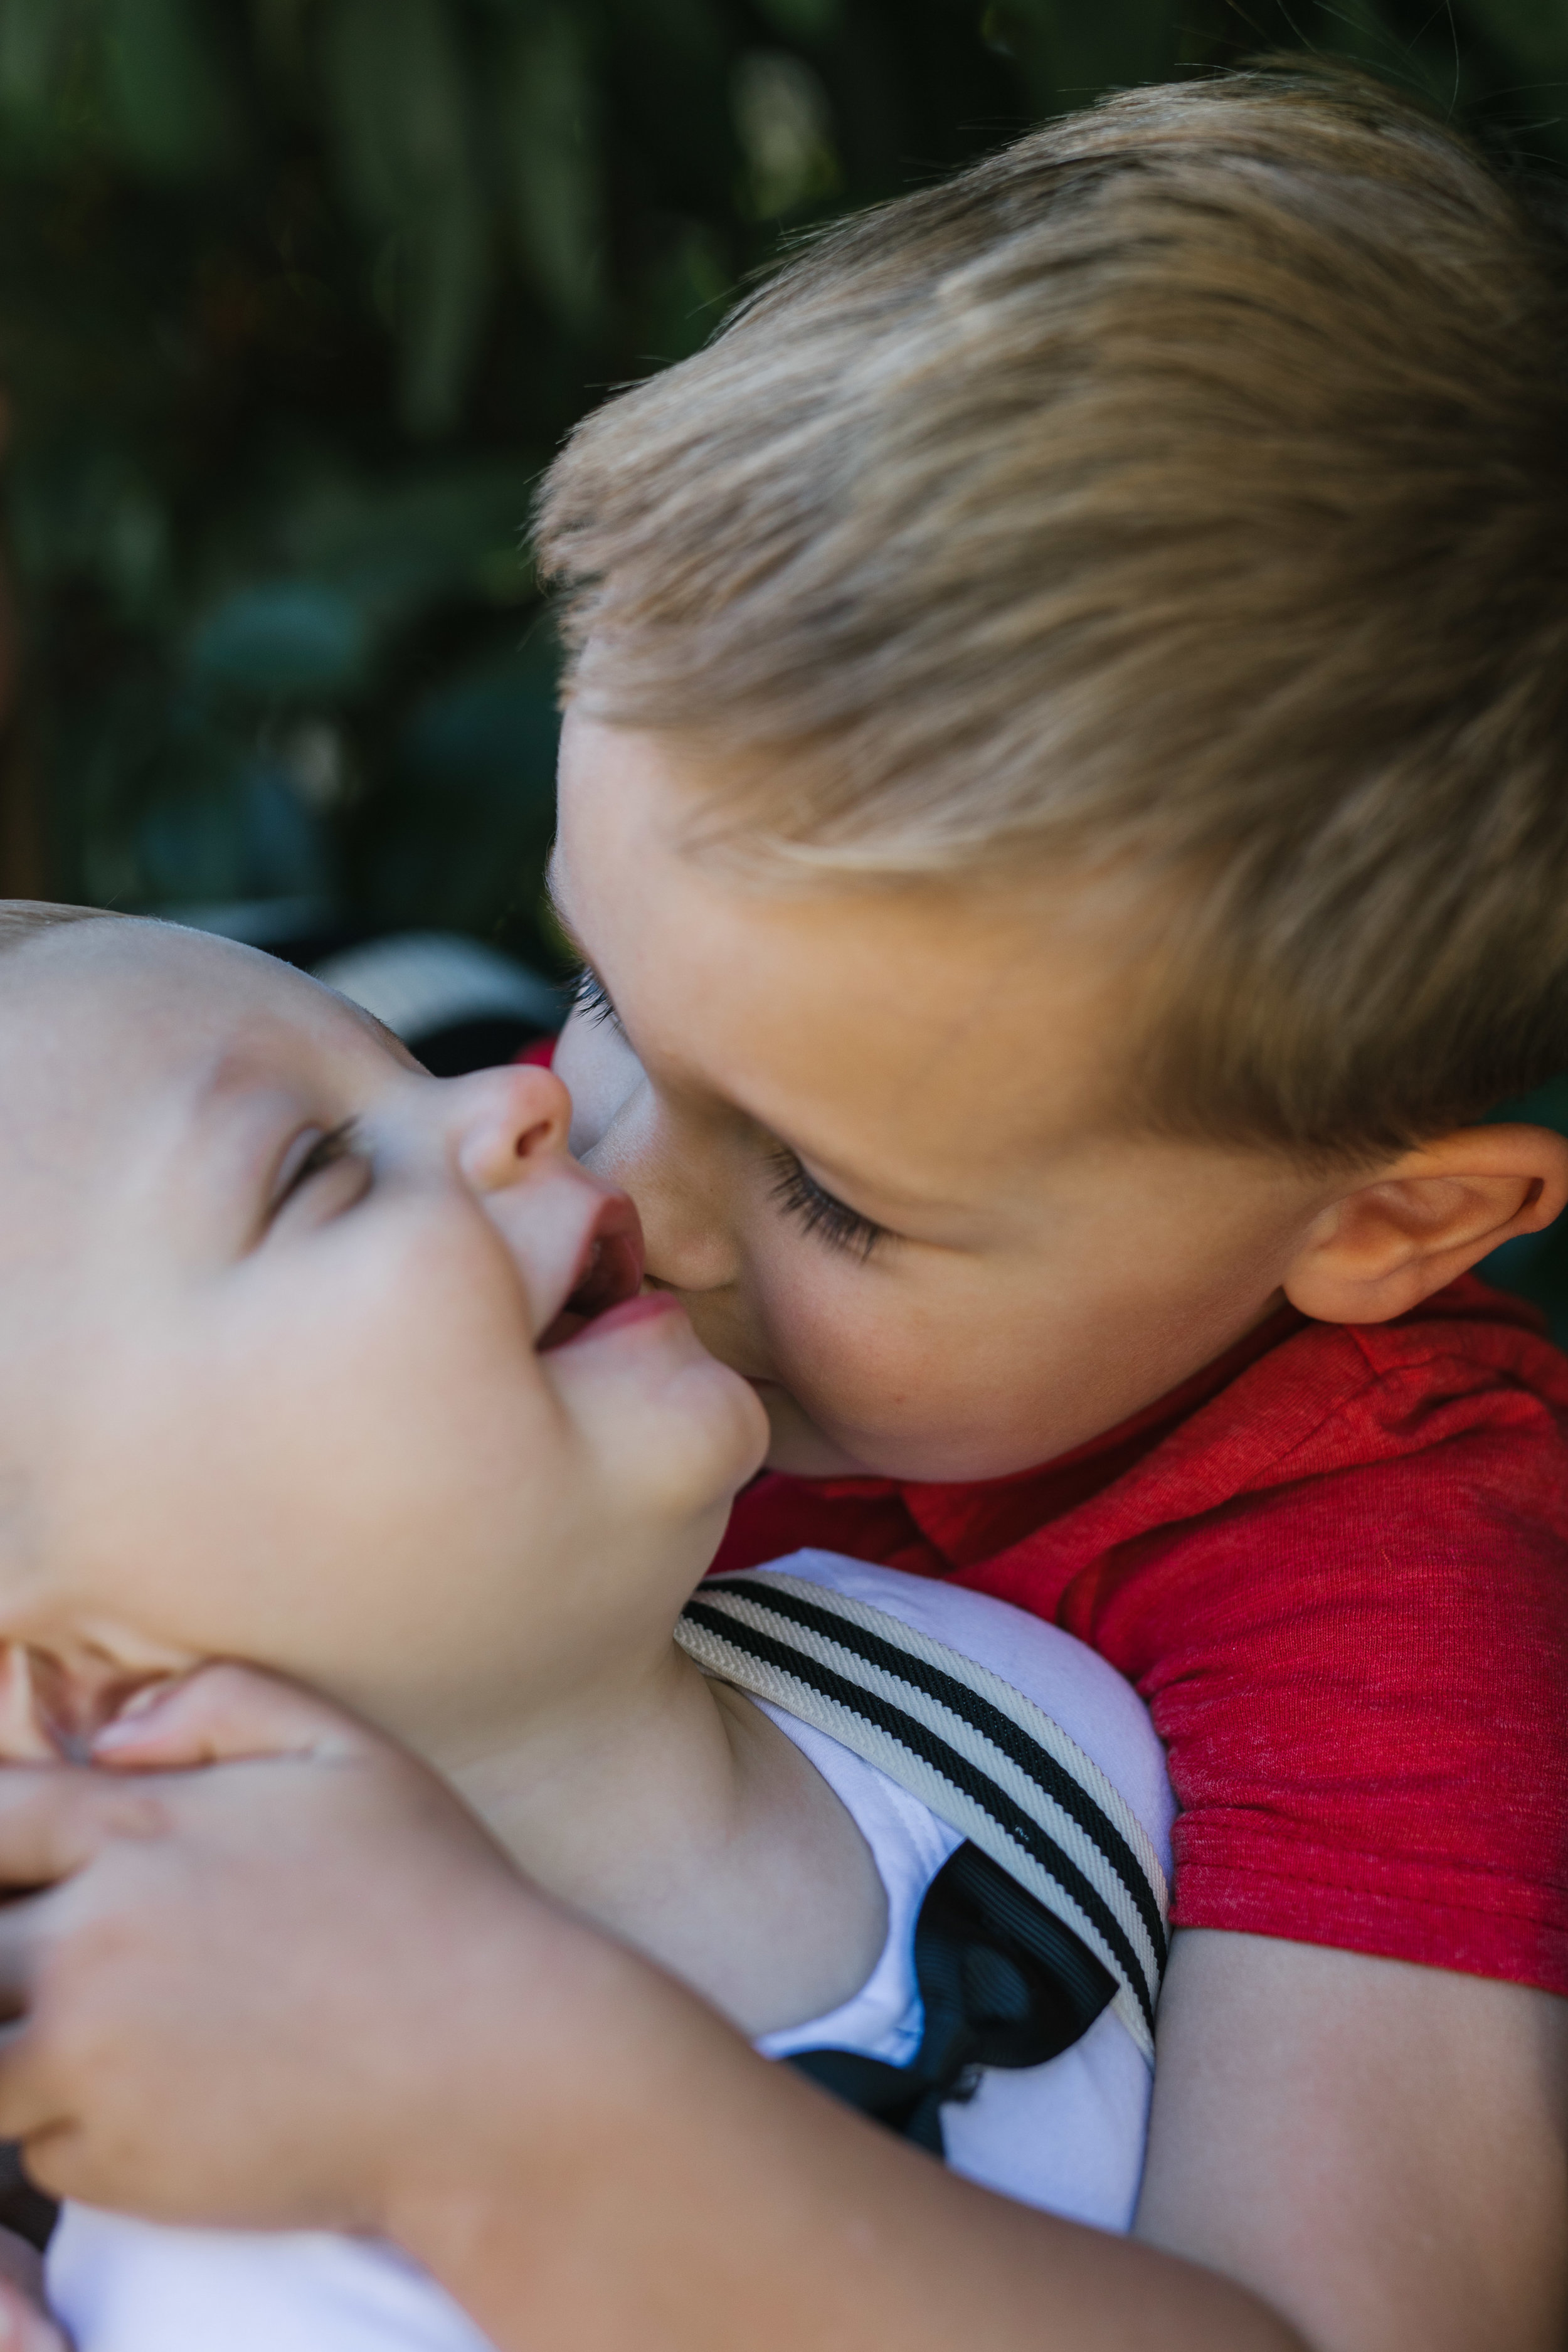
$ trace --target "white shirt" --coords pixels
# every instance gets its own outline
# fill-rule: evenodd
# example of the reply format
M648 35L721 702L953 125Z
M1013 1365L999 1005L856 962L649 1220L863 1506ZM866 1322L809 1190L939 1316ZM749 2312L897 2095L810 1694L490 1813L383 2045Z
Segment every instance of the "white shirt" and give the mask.
M489 2352L488 2341L425 2273L387 2245L321 2233L275 2234L174 2229L68 2205L49 2246L47 2274L51 2303L82 2352ZM943 2107L946 2160L952 2168L1023 2201L1115 2231L1129 2227L1142 2168L1151 2089L1149 2068L1119 2019L1108 2009L1077 2044L1040 2068L985 2071L973 2099ZM813 1551L775 1565L889 1612L1006 1679L1053 1717L1102 1769L1142 1823L1168 1872L1173 1805L1163 1751L1140 1698L1104 1660L1063 1633L985 1595ZM929 1883L961 1842L960 1833L876 1769L821 1732L768 1705L764 1710L822 1772L862 1831L887 1890L888 1931L881 1955L860 1990L832 2012L758 2040L759 2052L775 2059L806 2048L840 2047L901 2064L918 2048L922 2022L912 1955L914 1923Z

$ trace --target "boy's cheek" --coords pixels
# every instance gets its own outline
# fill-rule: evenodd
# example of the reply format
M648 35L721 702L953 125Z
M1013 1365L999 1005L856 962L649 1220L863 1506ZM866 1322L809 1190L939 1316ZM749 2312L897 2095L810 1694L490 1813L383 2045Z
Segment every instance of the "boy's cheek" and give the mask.
M770 1429L769 1466L802 1475L849 1475L864 1466L817 1419L818 1412L832 1425L866 1382L861 1349L875 1339L874 1327L858 1331L817 1297L813 1266L803 1265L770 1271L760 1282L754 1266L736 1282L710 1291L679 1290L698 1339L710 1353L751 1383L766 1411Z
M897 1312L876 1281L847 1259L801 1265L753 1300L748 1315L743 1293L709 1302L709 1312L693 1316L705 1344L753 1382L767 1412L771 1433L769 1465L799 1475L921 1475L902 1465L906 1441L922 1444L926 1431L950 1421L954 1375L963 1381L965 1367L918 1316Z

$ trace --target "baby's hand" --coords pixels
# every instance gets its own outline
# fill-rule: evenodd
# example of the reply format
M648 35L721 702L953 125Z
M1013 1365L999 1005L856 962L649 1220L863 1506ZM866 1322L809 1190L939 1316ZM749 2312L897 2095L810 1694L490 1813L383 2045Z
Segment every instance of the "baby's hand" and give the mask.
M71 2352L69 2342L34 2300L6 2281L0 2278L0 2352Z
M438 2188L448 2118L487 2105L500 2054L484 2019L516 2014L522 1986L549 2041L552 2008L580 1975L585 1936L530 1889L462 1804L423 1767L362 1725L287 1685L236 1666L217 1666L169 1688L100 1736L105 1769L45 1765L0 1769L0 1885L34 1889L0 1910L0 1991L20 2021L0 2038L0 2137L23 2141L30 2176L48 2192L187 2223L378 2230L410 2172Z
M71 2352L67 2339L43 2311L42 2260L33 2244L6 2229L0 2228L0 2352Z

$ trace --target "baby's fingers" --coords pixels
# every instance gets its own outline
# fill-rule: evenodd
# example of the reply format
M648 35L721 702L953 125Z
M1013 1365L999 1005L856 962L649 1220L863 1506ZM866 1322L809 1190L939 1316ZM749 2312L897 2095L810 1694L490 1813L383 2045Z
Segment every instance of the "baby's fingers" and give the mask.
M72 2352L68 2337L16 2285L0 2278L0 2352Z
M226 1662L201 1667L184 1678L147 1687L94 1738L93 1762L126 1770L180 1769L222 1761L289 1755L324 1757L362 1752L369 1737L359 1722L295 1685L258 1670Z
M0 1765L0 1896L52 1885L81 1869L117 1831L144 1829L138 1795L79 1767Z

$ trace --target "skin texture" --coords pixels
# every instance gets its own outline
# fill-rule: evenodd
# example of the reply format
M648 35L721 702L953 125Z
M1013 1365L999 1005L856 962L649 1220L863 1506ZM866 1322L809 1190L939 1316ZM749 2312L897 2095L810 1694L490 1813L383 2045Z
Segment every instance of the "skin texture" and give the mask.
M41 2179L88 2195L160 2196L163 2210L268 2217L320 2126L314 2218L374 2220L429 2263L500 2346L733 2347L1314 2347L1314 2352L1547 2352L1564 2325L1563 2004L1527 1990L1248 1937L1180 1937L1164 2010L1140 2243L1108 2240L985 2197L765 2066L689 1995L435 1833L406 1763L372 1744L349 1775L333 1758L351 1727L288 1714L307 1703L230 1681L203 1720L199 1684L117 1748L156 1813L124 1828L100 1780L42 1767L0 1790L0 1867L15 1883L62 1881L0 1920L8 1980L30 2019L0 2063L0 2128L29 2136ZM1370 1320L1400 1312L1508 1236L1548 1223L1568 1192L1565 1147L1533 1129L1480 1129L1335 1183L1271 1159L1122 1133L1113 1087L1126 951L1046 889L984 901L908 893L772 897L682 855L689 808L678 747L569 727L557 886L564 914L611 994L623 1033L579 1020L561 1049L592 1163L638 1199L655 1279L688 1298L700 1333L758 1387L785 1465L993 1475L1066 1448L1163 1392L1288 1295L1308 1313ZM773 1196L782 1146L850 1206L905 1236L860 1260L793 1222ZM294 1956L299 1999L276 2014L246 1967L256 1938ZM317 1859L285 1889L262 1865L286 1814ZM169 1766L277 1748L277 1759L177 1780ZM321 2082L349 2064L356 2095L324 2111ZM366 1928L354 1871L380 1890Z
M1178 1937L1163 1997L1154 2125L1138 2230L1151 2242L1177 2247L1262 2291L1313 2343L1332 2346L1558 2347L1568 2293L1567 2039L1562 2002L1521 1987L1258 1937L1194 1932Z

